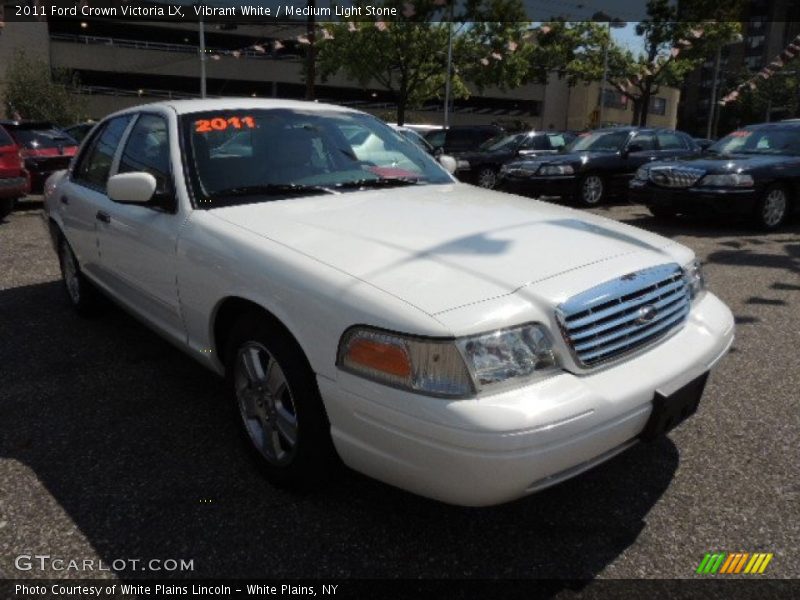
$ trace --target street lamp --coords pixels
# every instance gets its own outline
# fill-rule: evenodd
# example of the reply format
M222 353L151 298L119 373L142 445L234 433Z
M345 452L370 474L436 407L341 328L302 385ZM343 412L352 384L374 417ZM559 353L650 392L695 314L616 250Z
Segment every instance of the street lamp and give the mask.
M601 83L599 106L599 122L602 127L604 119L605 97L606 83L608 75L608 59L609 47L611 43L611 28L622 28L626 27L627 23L618 18L614 18L602 11L598 11L592 15L592 21L597 22L606 22L608 29L608 39L604 48L604 58L603 75Z
M721 53L722 47L732 45L741 42L743 39L742 35L737 33L731 40L723 44L717 46L715 60L714 74L712 84L710 104L710 111L707 126L706 138L712 139L712 134L716 137L716 129L720 111L717 105L718 82L719 78L721 63Z

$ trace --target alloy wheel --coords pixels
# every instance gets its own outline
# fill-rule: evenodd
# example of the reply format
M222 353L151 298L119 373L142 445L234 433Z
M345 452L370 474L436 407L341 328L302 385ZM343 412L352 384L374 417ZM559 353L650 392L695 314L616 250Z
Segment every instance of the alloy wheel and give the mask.
M248 436L260 454L271 464L278 466L285 466L291 462L297 452L298 420L293 396L282 368L269 351L261 343L250 341L243 344L238 351L235 364L234 379L235 391L240 411Z
M598 175L588 175L583 182L581 192L583 202L588 205L593 205L597 204L601 201L603 194L603 181Z
M765 198L762 206L761 217L764 225L770 228L775 227L781 223L785 216L787 208L787 200L785 192L782 189L776 188L769 191Z
M61 258L61 263L62 273L67 291L71 301L76 305L80 303L80 283L77 266L75 262L75 258L70 248L64 243L62 247Z

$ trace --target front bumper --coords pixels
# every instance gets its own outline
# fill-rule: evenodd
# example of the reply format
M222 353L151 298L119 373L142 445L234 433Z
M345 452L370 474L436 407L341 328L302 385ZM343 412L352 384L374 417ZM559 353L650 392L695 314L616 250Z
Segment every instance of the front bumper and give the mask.
M636 442L649 418L656 392L667 396L709 370L725 354L733 341L734 327L732 312L718 299L708 292L695 304L685 325L671 336L629 360L581 376L565 372L523 388L469 400L451 400L425 397L385 387L340 371L337 382L320 376L318 382L331 424L331 432L338 453L347 465L372 477L424 496L458 505L481 506L509 501L565 480L617 454Z
M573 175L547 176L523 176L502 174L498 180L497 189L524 195L539 196L552 196L571 197L577 193L577 177Z
M629 200L634 203L672 210L684 214L712 214L746 216L752 213L759 195L757 190L753 188L741 189L688 188L678 189L662 188L649 183L633 180L629 185Z

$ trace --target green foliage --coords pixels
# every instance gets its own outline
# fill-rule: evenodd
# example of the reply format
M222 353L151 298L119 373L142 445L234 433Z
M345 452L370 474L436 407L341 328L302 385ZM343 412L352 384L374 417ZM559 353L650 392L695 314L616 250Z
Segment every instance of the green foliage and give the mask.
M403 123L406 109L418 107L428 100L444 98L446 80L448 35L452 34L452 61L451 94L454 99L468 97L472 87L480 90L488 86L497 86L503 89L512 88L531 80L531 49L521 42L526 29L521 0L468 0L459 14L449 13L454 7L439 6L432 0L414 2L414 14L388 22L355 21L326 24L326 33L317 36L317 68L323 82L338 73L366 87L372 82L393 91L398 99L397 122ZM395 7L401 15L407 6L402 0L385 0L375 6ZM452 14L453 24L440 20Z
M19 114L23 119L46 120L62 125L72 124L80 120L81 113L78 101L70 92L76 85L76 80L69 71L62 69L50 69L44 61L28 57L24 50L20 49L15 52L14 58L8 66L6 72L6 87L3 100L7 115Z
M643 38L644 52L637 55L614 44L609 45L609 80L615 88L632 101L634 108L633 124L646 125L650 97L658 92L661 86L680 86L688 74L698 66L716 54L718 48L734 40L740 29L741 0L726 3L712 3L708 0L698 0L684 9L680 19L675 5L668 0L649 0L647 7L647 18L637 24L636 33ZM690 20L693 16L710 15L713 6L718 20Z

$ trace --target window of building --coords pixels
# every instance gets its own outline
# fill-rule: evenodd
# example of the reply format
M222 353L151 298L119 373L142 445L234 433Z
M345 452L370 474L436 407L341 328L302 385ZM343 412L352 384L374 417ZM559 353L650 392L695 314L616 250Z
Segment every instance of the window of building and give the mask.
M602 96L603 100L602 105L608 108L614 108L624 110L627 108L627 97L616 90L607 88L602 91Z
M649 113L656 115L666 115L667 100L665 98L657 97L651 97L649 103Z

